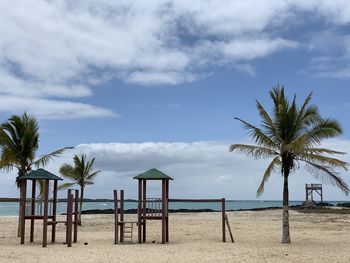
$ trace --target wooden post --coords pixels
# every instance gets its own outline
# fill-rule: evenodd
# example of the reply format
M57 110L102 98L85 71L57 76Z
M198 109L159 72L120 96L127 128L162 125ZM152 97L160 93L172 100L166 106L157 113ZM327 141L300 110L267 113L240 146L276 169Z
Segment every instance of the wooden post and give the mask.
M118 223L118 197L117 190L115 190L113 191L114 195L114 227L115 231L114 240L114 244L118 244L119 233L118 232L119 228Z
M142 243L141 232L142 232L141 219L141 214L142 206L141 208L142 194L142 183L141 179L138 179L138 243Z
M143 182L143 210L142 212L143 216L146 216L146 180L142 180ZM143 220L143 242L146 242L146 220Z
M305 184L305 195L306 193L305 197L305 201L308 201L308 193L307 184Z
M169 242L169 201L168 203L169 195L169 180L166 180L166 242Z
M222 241L225 242L226 242L226 238L225 223L225 198L222 198Z
M165 181L166 180L162 179L162 244L165 244L166 240L166 224L165 215L166 211L165 206L166 206L165 189Z
M229 222L227 214L225 214L225 220L227 225L227 229L228 228L231 240L232 243L234 243L234 239L233 236Z
M71 193L71 189L68 190L67 207L67 211L66 228L66 242L68 247L71 247L72 245L72 214L73 196Z
M75 190L74 203L74 228L73 243L75 243L77 242L78 234L78 222L79 218L78 217L79 213L78 210L79 190Z
M32 191L31 208L31 215L34 216L35 214L35 204L36 186L36 179L32 180ZM30 236L30 242L33 242L34 240L34 231L35 221L32 217L31 221Z
M52 213L52 217L53 215L52 221L56 221L57 207L57 191L58 181L56 180L54 180L53 194ZM53 243L55 242L56 232L56 223L52 224L52 231L51 242Z
M22 180L21 187L23 188L22 192L21 201L20 199L21 205L21 215L22 217L20 221L21 221L20 235L21 237L21 244L24 244L25 240L25 212L26 194L27 182L26 180Z
M44 210L43 227L43 241L42 246L45 247L47 246L47 229L48 223L47 225L48 217L48 206L49 188L49 180L47 179L45 180L44 195Z
M121 190L120 193L120 219L121 223L120 228L120 242L123 243L124 241L124 226L125 228L124 221L124 190Z

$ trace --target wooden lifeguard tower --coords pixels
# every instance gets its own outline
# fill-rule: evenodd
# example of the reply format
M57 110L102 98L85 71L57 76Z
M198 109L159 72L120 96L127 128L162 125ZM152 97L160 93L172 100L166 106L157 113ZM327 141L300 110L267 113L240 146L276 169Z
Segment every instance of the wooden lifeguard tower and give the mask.
M51 240L54 244L56 236L56 224L63 223L66 225L66 242L68 247L70 247L72 243L72 227L74 224L74 237L73 242L77 242L78 216L78 190L75 190L75 197L73 198L72 190L68 189L67 208L67 216L65 221L56 221L57 207L57 199L58 181L63 180L63 179L43 169L38 169L28 173L27 175L16 178L20 183L23 190L20 199L21 219L20 217L21 225L21 233L20 231L21 244L24 244L25 240L25 224L26 220L30 220L30 242L34 242L34 232L35 220L43 220L43 233L42 246L47 247L47 233L48 225L52 225L52 231ZM42 196L36 198L36 185L38 181L44 182ZM28 181L31 181L31 198L27 199L27 189ZM53 182L52 200L49 200L49 194L50 182ZM74 204L74 222L73 219L73 202Z
M305 192L306 196L305 199L306 202L310 201L314 202L314 199L313 192L316 192L320 197L322 203L323 201L323 195L322 184L305 184Z
M169 188L169 181L173 179L159 170L153 168L145 172L134 177L134 179L138 180L138 243L146 242L146 224L147 220L162 220L162 242L163 244L169 241L169 223L168 210ZM147 181L151 180L161 181L162 185L162 194L161 198L147 198Z

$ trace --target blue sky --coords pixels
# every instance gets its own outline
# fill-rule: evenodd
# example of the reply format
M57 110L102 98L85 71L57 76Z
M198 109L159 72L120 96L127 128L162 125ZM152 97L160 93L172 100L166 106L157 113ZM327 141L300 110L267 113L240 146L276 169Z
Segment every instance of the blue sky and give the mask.
M69 162L73 154L87 152L92 156L97 156L96 168L103 170L101 176L87 195L108 197L112 187L125 187L131 194L134 190L130 178L137 173L154 166L172 174L178 181L174 186L174 195L185 196L190 190L191 196L201 197L205 188L210 196L218 195L238 199L254 199L260 176L266 163L252 160L227 153L228 144L249 141L244 130L232 117L237 116L254 123L258 122L255 99L270 107L268 92L274 85L284 85L289 96L296 94L299 102L313 91L313 103L318 105L323 116L339 119L344 129L344 135L336 140L326 143L342 150L350 144L349 97L350 59L349 36L350 4L346 1L193 1L189 6L187 1L117 1L29 1L15 3L0 2L0 16L2 20L0 27L0 118L3 122L12 114L26 111L38 117L41 129L40 154L65 146L79 146L51 164L50 169L57 171L62 162ZM315 180L301 172L292 183L291 199L303 199L303 183ZM281 180L277 175L268 185L262 199L281 199ZM13 185L14 174L0 178L3 182L3 195L16 196L16 190ZM348 199L340 191L327 185L328 199ZM163 155L173 159L162 162L154 159ZM216 157L210 158L210 148ZM25 12L29 7L32 13Z

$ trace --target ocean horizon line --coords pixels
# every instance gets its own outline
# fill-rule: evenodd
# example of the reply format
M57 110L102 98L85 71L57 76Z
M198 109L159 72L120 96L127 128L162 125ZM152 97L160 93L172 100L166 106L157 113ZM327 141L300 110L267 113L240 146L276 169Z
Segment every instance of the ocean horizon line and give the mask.
M224 201L229 202L243 202L247 201L258 202L281 202L284 200L280 199L261 199L263 200L257 199L227 199ZM84 198L83 201L86 202L114 202L114 200L109 198ZM2 197L1 199L0 197L0 202L18 202L20 198L8 197ZM220 198L179 198L175 197L177 198L169 198L171 203L171 199L181 199L186 200L191 199L195 200L208 199L222 199ZM350 200L330 200L326 199L328 200L323 200L323 202L350 202ZM123 201L128 202L137 202L137 199L129 198L127 198ZM292 199L294 200L289 200L289 202L301 202L306 201L303 199ZM58 198L58 202L65 202L68 200L65 198ZM322 202L319 200L314 200L314 201L318 202Z

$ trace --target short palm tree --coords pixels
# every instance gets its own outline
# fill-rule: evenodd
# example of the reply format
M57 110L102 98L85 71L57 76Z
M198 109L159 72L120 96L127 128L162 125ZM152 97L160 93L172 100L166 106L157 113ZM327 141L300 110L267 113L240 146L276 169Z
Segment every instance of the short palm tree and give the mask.
M316 106L309 105L312 97L311 92L299 109L296 104L296 96L290 104L285 95L283 87L278 87L270 90L270 96L273 101L273 107L272 116L269 115L261 104L257 100L256 105L261 118L261 128L253 125L239 118L234 118L242 123L253 139L256 145L235 144L230 146L230 151L234 151L258 158L272 158L271 162L268 166L264 174L260 185L257 191L258 196L262 194L264 190L264 186L272 173L277 171L281 174L284 180L283 191L283 226L282 243L290 243L289 220L289 214L288 209L289 201L288 178L292 171L299 167L299 164L304 164L308 171L317 178L323 179L340 188L344 193L348 195L349 189L347 185L339 176L335 169L340 168L347 170L347 163L331 156L337 154L344 154L344 153L320 147L322 140L336 137L342 133L342 129L337 121L330 119L325 119L321 117Z
M14 115L8 119L8 121L0 125L0 144L1 148L0 165L0 169L7 171L10 171L15 168L19 177L26 175L34 167L38 168L43 167L48 164L49 160L61 154L66 149L72 147L66 147L44 155L37 159L36 158L36 154L39 147L39 130L38 123L35 117L24 113L22 116ZM17 184L20 189L21 195L23 190L23 189L17 180ZM20 231L20 222L19 224L18 231Z
M83 203L84 193L85 186L94 184L93 180L100 172L100 170L93 172L93 166L95 161L95 157L88 161L86 155L80 155L82 156L75 155L73 158L74 166L67 164L63 164L60 169L61 175L66 178L71 180L73 182L65 183L59 186L59 189L66 189L71 187L75 185L80 185L80 200L79 215L78 219L79 221L79 225L81 225L81 216Z

